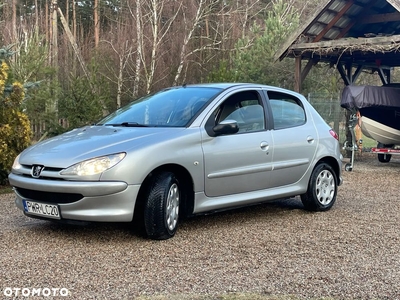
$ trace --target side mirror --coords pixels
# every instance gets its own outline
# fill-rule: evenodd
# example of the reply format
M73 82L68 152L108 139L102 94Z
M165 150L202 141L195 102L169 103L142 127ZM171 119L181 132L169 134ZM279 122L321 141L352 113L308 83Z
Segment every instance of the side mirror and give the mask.
M234 134L238 132L239 130L239 128L237 122L234 120L225 120L223 121L212 128L216 136L221 135L230 134Z

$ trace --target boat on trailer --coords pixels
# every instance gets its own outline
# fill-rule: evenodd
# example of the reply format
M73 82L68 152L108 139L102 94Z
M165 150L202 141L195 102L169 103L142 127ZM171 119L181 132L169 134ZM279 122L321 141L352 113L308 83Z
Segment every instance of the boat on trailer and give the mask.
M341 101L341 106L352 112L349 126L352 131L358 123L364 135L377 141L377 147L370 150L378 155L379 162L389 162L392 154L400 154L400 85L396 84L395 85L373 86L346 86L343 91ZM351 171L353 166L354 153L357 149L355 137L352 132L352 140L350 143L346 142L344 148L352 151L351 163L344 166L347 171Z

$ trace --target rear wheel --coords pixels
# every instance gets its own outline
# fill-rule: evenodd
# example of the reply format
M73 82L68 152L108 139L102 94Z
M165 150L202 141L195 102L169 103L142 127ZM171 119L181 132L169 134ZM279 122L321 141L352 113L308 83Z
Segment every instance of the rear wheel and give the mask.
M181 194L179 182L173 173L169 172L163 172L153 176L150 181L144 207L144 222L146 234L149 237L153 239L167 239L173 237L177 230L179 218L179 210Z
M336 199L337 191L337 179L335 173L330 165L323 163L319 163L314 169L310 178L307 192L301 196L302 203L307 210L314 211L325 211L330 209L333 205Z

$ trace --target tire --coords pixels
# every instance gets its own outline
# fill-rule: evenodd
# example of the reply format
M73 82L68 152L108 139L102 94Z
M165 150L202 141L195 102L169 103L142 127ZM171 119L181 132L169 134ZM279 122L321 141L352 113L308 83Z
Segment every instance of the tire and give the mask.
M351 172L353 168L352 167L351 163L347 163L345 166L345 171L350 172Z
M331 166L325 163L319 163L314 169L311 175L308 186L308 190L305 194L301 195L301 199L304 206L306 210L313 211L324 211L328 210L332 207L336 200L337 192L337 177Z
M378 161L382 163L386 163L390 162L391 158L392 155L390 154L378 154Z
M157 174L150 180L144 206L144 222L145 232L148 237L153 239L162 240L170 238L174 236L178 227L179 215L179 210L181 194L179 186L179 182L173 173L169 172L163 172Z
M378 161L382 163L386 163L390 162L392 154L378 154ZM395 145L385 145L379 142L378 141L377 148L391 148Z

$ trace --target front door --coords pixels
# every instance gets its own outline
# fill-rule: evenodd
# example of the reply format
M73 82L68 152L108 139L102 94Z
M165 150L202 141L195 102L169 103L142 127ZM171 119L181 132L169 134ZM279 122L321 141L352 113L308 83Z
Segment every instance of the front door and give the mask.
M215 124L225 120L235 120L238 124L239 132L234 134L211 137L204 131L202 144L204 156L205 168L205 194L209 197L215 197L224 195L228 195L264 189L268 186L269 173L272 169L272 144L271 131L266 130L266 116L264 106L258 91L243 91L232 95L225 100L218 108L215 113L211 118L215 118Z
M270 151L272 141L270 131L260 131L262 132L244 133L240 133L212 138L206 138L203 144L205 167L205 192L208 197L214 197L223 195L227 195L264 189L267 187L272 166L272 154Z

